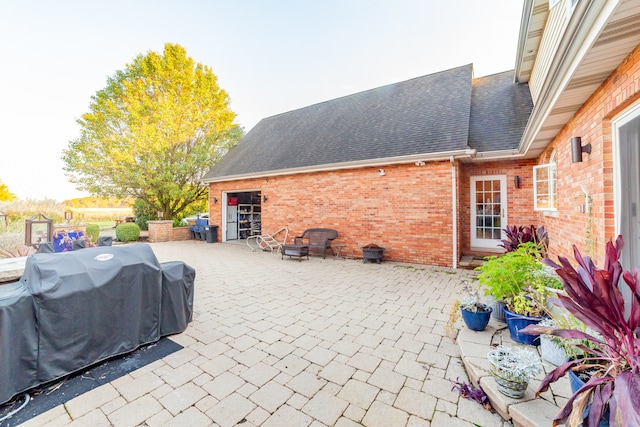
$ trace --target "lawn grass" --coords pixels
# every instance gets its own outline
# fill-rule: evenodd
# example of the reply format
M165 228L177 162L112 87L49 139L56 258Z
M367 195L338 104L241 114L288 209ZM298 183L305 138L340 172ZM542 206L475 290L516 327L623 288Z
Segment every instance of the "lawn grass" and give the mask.
M115 220L102 220L100 221L87 221L87 223L99 225L100 229L101 230L115 228Z

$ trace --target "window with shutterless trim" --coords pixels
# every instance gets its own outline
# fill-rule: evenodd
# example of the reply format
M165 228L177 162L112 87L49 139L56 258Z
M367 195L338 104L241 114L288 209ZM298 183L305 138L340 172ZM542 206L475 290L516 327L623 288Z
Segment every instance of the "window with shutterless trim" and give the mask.
M555 151L554 149L550 157L549 163L533 167L534 187L534 210L544 211L557 210L556 197L556 172Z

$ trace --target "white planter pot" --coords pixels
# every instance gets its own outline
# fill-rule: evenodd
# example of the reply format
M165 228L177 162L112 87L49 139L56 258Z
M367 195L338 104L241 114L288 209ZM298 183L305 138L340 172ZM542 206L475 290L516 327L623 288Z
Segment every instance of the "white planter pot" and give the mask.
M567 357L563 348L546 335L542 334L540 337L540 350L542 359L557 366L558 366L566 362Z
M495 320L504 323L506 323L505 315L502 309L505 305L503 301L496 301L493 296L490 295L486 297L486 304L493 308L491 317Z

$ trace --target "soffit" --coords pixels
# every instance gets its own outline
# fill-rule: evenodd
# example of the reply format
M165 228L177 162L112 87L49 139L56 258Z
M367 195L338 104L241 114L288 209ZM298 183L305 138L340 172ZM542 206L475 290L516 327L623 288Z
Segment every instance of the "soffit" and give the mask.
M575 114L584 103L620 64L640 43L640 0L622 0L602 27L601 31L588 48L579 63L550 107L548 114L542 121L525 154L527 158L534 158L538 156L564 126Z
M525 6L523 12L528 15L522 17L528 22L520 35L518 55L516 67L516 80L520 83L525 83L529 81L535 62L549 12L549 0L532 0L531 9Z

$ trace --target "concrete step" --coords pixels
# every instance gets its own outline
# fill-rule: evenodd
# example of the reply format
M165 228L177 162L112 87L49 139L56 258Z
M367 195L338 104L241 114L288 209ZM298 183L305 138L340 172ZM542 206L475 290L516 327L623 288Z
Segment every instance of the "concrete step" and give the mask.
M515 427L545 427L551 425L553 420L570 395L568 379L564 378L555 383L549 390L536 399L535 394L545 374L556 368L551 363L543 362L544 372L532 380L522 399L511 399L498 391L496 382L489 372L490 366L486 355L498 345L521 346L511 340L506 324L499 322L492 318L487 328L481 332L472 331L463 326L458 335L457 342L464 365L470 380L476 386L480 385L488 396L493 408L507 421L511 421ZM531 349L535 348L530 346L524 346Z

